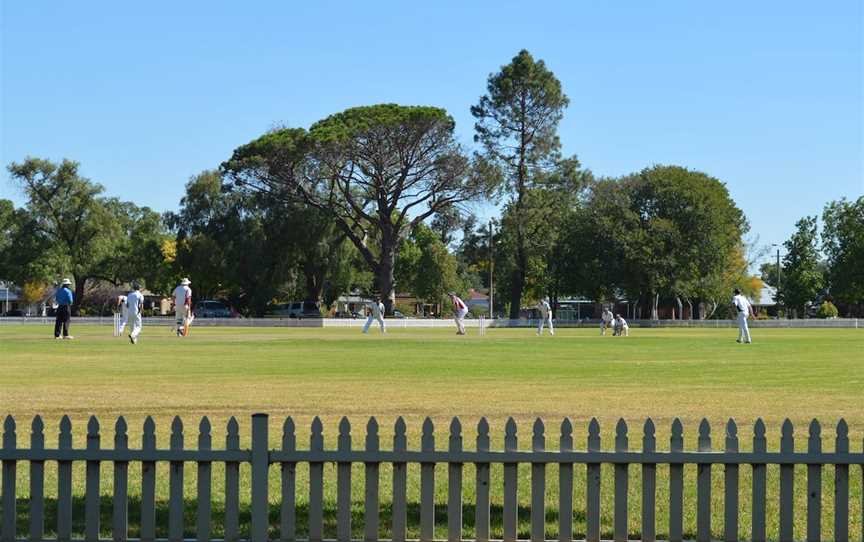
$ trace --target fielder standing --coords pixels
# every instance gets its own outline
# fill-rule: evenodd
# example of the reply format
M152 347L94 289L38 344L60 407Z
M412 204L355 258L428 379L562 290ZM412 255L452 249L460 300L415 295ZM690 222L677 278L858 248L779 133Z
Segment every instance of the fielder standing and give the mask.
M369 313L367 320L363 328L363 332L364 334L368 333L369 328L374 320L377 320L382 334L386 333L386 328L383 316L385 309L380 297L368 303L367 306Z
M552 319L553 314L551 308L548 297L541 300L537 305L541 317L538 324L537 334L538 336L542 335L544 323L548 324L550 335L554 336L554 331Z
M737 319L739 330L738 343L751 344L751 338L747 321L752 311L752 307L748 299L742 295L740 289L736 288L732 300L737 312Z
M132 284L133 289L126 297L126 307L127 305L126 317L130 322L131 331L129 337L131 344L137 344L137 340L142 328L142 315L144 298L141 292L141 286L137 283Z
M607 328L611 326L614 318L611 311L607 306L603 310L601 317L601 336L605 336Z
M468 312L468 308L464 301L457 296L455 292L450 292L449 295L454 307L454 320L457 326L457 335L465 335L464 319Z
M173 299L175 307L175 315L177 327L177 336L185 336L186 332L186 325L191 315L191 308L192 292L190 287L191 281L187 278L183 278L180 283L175 289L173 293Z
M71 307L74 301L74 295L70 288L71 284L71 279L64 278L59 289L55 293L55 301L57 305L54 332L55 339L61 339L61 329L62 331L62 339L66 339L70 340L74 338L69 333L69 329L71 318Z
M127 298L126 294L117 296L115 311L117 313L121 316L118 324L117 335L118 336L122 335L124 329L127 324L128 320L128 315Z

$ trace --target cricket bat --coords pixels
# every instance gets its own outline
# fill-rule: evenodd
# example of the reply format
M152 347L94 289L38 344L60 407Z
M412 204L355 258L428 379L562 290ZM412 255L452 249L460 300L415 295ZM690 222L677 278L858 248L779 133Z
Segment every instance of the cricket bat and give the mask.
M190 327L192 322L194 319L194 314L190 313L185 320L184 330L183 334L184 336L188 336Z

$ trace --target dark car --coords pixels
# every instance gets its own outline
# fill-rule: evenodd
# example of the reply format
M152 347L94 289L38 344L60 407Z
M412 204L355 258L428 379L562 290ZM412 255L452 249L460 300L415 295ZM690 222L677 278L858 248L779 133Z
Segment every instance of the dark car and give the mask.
M9 317L22 317L25 315L23 311L19 309L15 309L8 311L2 316Z

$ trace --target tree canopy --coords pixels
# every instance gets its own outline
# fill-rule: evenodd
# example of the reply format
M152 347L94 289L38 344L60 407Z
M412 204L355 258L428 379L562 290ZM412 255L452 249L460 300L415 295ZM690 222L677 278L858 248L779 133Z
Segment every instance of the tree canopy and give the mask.
M300 129L277 130L235 150L231 159L223 164L223 171L237 183L284 201L304 204L326 213L353 244L375 277L375 289L382 294L387 312L392 313L395 290L394 274L396 253L400 242L414 226L451 206L480 197L488 192L488 180L473 173L471 163L453 137L454 121L442 108L384 104L349 109L316 123L307 131Z

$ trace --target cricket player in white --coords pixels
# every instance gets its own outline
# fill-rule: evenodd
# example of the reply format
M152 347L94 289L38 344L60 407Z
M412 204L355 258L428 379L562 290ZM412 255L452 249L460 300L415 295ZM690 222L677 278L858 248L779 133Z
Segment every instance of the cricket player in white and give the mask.
M363 329L364 334L368 333L369 328L374 320L378 321L381 333L386 333L386 325L383 316L385 309L385 307L379 298L368 303L367 307L369 311L369 315Z
M122 335L124 329L127 324L128 320L127 295L119 295L117 298L117 303L115 308L115 312L119 313L120 319L116 332L117 336Z
M625 319L619 314L617 314L614 321L613 336L629 336L629 327Z
M191 306L192 292L190 287L191 281L187 278L183 278L180 284L175 289L173 294L175 309L175 315L177 327L177 336L184 336L186 332L186 327L188 322L191 317Z
M732 300L737 312L737 319L739 330L738 343L742 343L751 344L751 338L747 321L752 311L752 307L749 301L746 297L742 295L740 290L736 288Z
M541 317L538 324L537 335L542 335L544 323L548 324L550 335L554 335L554 331L552 319L553 314L551 308L548 297L537 303L537 308L540 312Z
M141 287L138 283L133 283L133 290L126 296L127 314L127 318L130 322L131 331L129 337L131 343L135 345L142 328L142 315L144 298L140 291Z
M457 296L455 292L450 292L449 294L454 307L454 320L457 326L457 335L465 335L464 319L468 312L468 308L464 301Z
M608 307L604 308L601 317L601 336L605 336L607 328L609 328L612 324L613 319L613 315Z

